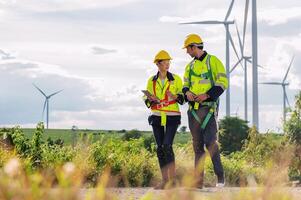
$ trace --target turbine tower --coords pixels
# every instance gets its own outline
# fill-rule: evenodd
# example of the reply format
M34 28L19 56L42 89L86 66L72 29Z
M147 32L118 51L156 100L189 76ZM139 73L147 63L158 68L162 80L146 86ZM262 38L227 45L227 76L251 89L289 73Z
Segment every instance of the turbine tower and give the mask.
M44 107L43 105L42 119L44 119L45 108L46 110L46 126L48 130L49 124L49 101L51 97L61 92L62 91L64 90L60 90L47 96L39 87L34 84L33 85L45 98Z
M274 85L278 85L282 86L283 92L283 119L285 123L286 119L286 115L287 111L286 103L290 106L289 101L287 96L286 87L287 86L289 85L289 82L286 82L287 77L293 62L294 58L294 56L291 61L284 77L282 81L283 82L264 82L260 84Z
M248 88L247 84L248 80L248 71L247 63L252 63L252 57L250 56L246 56L245 51L245 41L247 25L248 14L249 6L249 0L246 0L245 7L244 17L243 32L243 37L241 38L237 25L237 23L235 22L237 34L239 42L239 44L241 55L237 62L230 71L231 74L235 68L240 64L243 62L244 64L243 68L244 72L244 103L245 107L244 109L245 121L248 121ZM264 68L262 66L258 65L258 67Z
M210 21L203 21L191 22L179 23L182 24L198 24L213 25L220 24L224 25L226 32L226 73L228 77L229 81L229 87L226 92L226 116L230 116L230 66L230 50L229 45L230 41L231 43L234 49L235 48L233 45L233 41L229 31L229 25L234 24L234 21L228 21L228 19L231 13L233 7L234 1L235 0L232 0L226 15L224 20L222 21L218 21L214 20ZM237 53L236 51L235 49L235 53Z
M259 131L259 115L258 96L258 72L257 68L258 64L258 48L257 43L258 45L257 36L257 2L256 0L252 0L252 61L253 59L252 66L252 96L252 118L253 126L256 126Z

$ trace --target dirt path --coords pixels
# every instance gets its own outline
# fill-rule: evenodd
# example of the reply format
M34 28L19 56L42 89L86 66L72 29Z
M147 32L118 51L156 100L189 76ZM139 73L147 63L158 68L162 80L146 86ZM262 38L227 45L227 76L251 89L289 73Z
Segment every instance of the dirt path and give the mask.
M155 190L152 188L112 188L106 189L107 193L113 196L123 200L130 199L140 199L146 196L153 197L150 199L165 199L169 200L176 199L232 199L231 197L240 195L242 193L248 196L252 196L264 193L265 194L271 194L271 191L275 192L279 194L286 194L294 200L301 200L301 187L289 188L291 187L271 188L250 188L226 187L221 189L217 188L191 189L193 188L179 188L167 190ZM81 199L85 199L87 197L96 193L96 189L84 189L80 191Z

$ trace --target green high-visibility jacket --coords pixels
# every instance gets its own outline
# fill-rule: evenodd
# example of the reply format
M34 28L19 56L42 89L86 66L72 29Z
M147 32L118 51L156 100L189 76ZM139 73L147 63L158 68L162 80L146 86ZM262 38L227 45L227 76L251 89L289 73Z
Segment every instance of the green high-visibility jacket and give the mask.
M207 64L208 55L206 51L199 59L195 58L186 66L184 76L183 93L185 94L188 90L197 95L202 94L207 94L211 97L208 101L216 101L221 94L228 88L228 79L225 70L224 66L220 60L214 55L210 55L210 67L214 85L213 86L211 82ZM195 103L194 109L198 109L198 103Z

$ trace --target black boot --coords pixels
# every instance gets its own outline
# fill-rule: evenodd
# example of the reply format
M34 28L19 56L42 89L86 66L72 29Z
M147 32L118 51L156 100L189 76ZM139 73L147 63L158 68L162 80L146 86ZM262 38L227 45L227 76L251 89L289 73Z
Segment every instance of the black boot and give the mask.
M175 158L173 150L172 145L164 145L164 152L166 157L166 161L168 170L168 178L169 182L168 187L174 187L176 184L175 178L176 174L175 167Z
M164 151L163 146L158 146L157 149L157 155L159 163L162 176L162 181L158 185L153 188L155 189L164 189L166 184L168 181L168 169L166 165L166 159Z

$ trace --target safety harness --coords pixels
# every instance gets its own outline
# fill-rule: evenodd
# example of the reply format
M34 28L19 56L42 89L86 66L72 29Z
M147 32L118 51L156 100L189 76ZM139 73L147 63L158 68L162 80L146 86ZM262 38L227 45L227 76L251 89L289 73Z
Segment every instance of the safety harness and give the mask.
M218 104L218 99L215 103L215 101L211 102L202 102L202 105L205 105L209 107L209 111L206 116L202 123L194 108L194 106L190 105L190 110L192 114L195 119L201 126L201 130L204 130L206 127L210 119L214 113L217 108ZM191 62L190 66L189 75L189 88L191 85L191 77L194 76L205 78L209 78L211 86L212 87L215 85L214 81L210 64L210 57L211 57L208 53L208 56L206 62L208 72L206 73L200 74L196 74L192 69L194 65L195 61ZM196 101L195 103L197 103Z
M169 91L171 81L168 81L168 86L166 90L164 99L160 100L160 103L156 104L155 103L152 107L151 105L151 109L160 111L161 117L161 125L164 126L166 125L166 113L164 112L169 112L180 113L179 111L175 111L165 110L164 108L170 105L177 103L177 101L175 100L171 100L170 102L167 93L167 91ZM153 80L153 90L155 97L156 95L156 86L157 80Z

